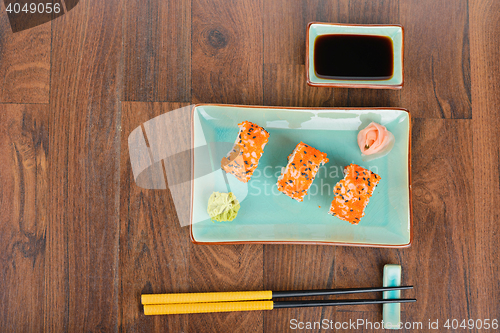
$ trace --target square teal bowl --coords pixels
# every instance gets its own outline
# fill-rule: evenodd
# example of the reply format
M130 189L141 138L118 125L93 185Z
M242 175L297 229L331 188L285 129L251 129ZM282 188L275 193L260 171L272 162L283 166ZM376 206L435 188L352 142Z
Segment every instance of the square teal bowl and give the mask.
M404 70L403 65L404 43L404 28L400 25L369 25L347 24L326 23L310 22L307 29L306 46L306 60L307 82L310 86L327 87L360 88L385 89L401 89L404 81L403 76ZM394 62L393 75L390 79L382 80L342 80L321 78L317 76L314 66L314 48L316 37L323 35L332 35L335 34L369 35L384 36L391 38L393 43L393 56Z

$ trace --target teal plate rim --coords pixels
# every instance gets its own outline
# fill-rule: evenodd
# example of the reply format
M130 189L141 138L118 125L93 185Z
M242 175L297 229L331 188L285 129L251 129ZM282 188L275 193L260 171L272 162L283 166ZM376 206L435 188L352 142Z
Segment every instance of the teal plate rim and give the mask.
M229 104L207 103L200 103L192 106L191 115L191 147L194 152L194 113L197 107L205 106L228 107L255 109L270 109L293 110L322 110L326 111L331 110L345 110L349 111L362 110L398 110L408 113L409 129L408 136L408 175L409 219L409 231L410 235L408 244L381 244L359 243L336 242L320 241L284 241L280 240L276 241L263 240L249 241L228 241L206 242L196 240L193 234L193 229L194 189L194 181L191 185L190 223L189 227L190 239L193 244L206 245L227 245L250 244L277 244L300 245L319 245L342 246L364 247L385 248L406 248L411 246L413 242L413 219L412 196L411 161L411 114L407 109L395 107L296 107L274 106L251 105ZM191 155L191 177L194 178L194 167L195 157L193 152Z

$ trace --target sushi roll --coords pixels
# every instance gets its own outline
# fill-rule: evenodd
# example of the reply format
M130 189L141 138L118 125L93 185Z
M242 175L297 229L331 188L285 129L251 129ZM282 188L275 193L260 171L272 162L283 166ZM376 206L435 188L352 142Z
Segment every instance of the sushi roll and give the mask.
M328 162L327 154L320 151L302 142L300 142L288 157L288 163L278 179L277 186L279 191L300 202L302 202L316 175L319 169L319 167Z
M345 177L336 184L334 188L334 198L328 213L352 224L358 224L364 215L364 211L375 188L381 179L380 176L355 164L351 164L345 167L344 172Z
M255 124L248 121L244 121L239 124L239 133L232 150L221 161L221 168L227 173L233 174L239 181L246 183L250 180L254 172L263 153L264 148L268 142L269 134L265 129Z

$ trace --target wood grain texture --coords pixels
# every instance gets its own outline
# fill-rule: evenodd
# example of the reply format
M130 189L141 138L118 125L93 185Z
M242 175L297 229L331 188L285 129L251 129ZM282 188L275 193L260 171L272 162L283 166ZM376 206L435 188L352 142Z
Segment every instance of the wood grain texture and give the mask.
M188 315L146 317L143 313L140 305L140 294L145 293L189 292L189 253L192 245L189 238L189 227L180 227L175 208L169 191L161 190L143 190L135 184L131 168L128 146L128 134L144 122L169 111L186 105L181 103L144 103L126 102L122 104L121 132L120 193L120 241L119 314L120 332L179 332L188 330Z
M306 82L306 71L304 65L272 64L264 64L264 105L279 106L317 106L328 107L333 105L333 88L318 88L308 86Z
M343 10L339 12L339 19L345 19L346 15L347 15L349 21L344 23L369 24L398 24L399 22L398 15L399 17L399 12L400 0L385 0L379 1L357 0L351 0L347 2L342 0L343 6L342 5Z
M51 44L51 22L22 32L14 33L11 30L9 21L2 1L0 7L0 78L0 103L48 103L49 99L50 68Z
M401 23L405 29L405 79L404 88L401 92L403 106L413 109L413 116L431 118L471 118L469 35L468 10L467 0L454 1L452 6L448 3L429 0L406 0L399 3Z
M222 1L192 0L192 102L203 102L233 103L246 104L263 104L263 66L262 45L263 31L262 27L263 11L262 1ZM195 245L190 253L190 285L192 291L263 290L263 262L262 245L247 245L213 246ZM227 313L190 315L189 330L194 332L207 331L237 331L246 332L263 330L262 312L244 312L240 313Z
M47 182L48 164L48 130L46 118L48 110L48 106L30 105L10 105L0 104L0 185L0 319L2 331L23 331L28 332L43 331L43 321L38 320L44 316L45 281L44 277L46 252L47 206L48 186Z
M143 1L136 0L125 2L124 15L124 87L123 100L130 101L191 101L191 6L190 1L157 1L153 0Z
M482 274L481 270L471 272L470 267L475 247L474 232L474 191L470 177L473 173L472 146L472 125L470 120L413 119L412 142L413 215L415 240L411 248L404 252L403 263L406 276L405 283L415 286L415 294L418 300L418 306L407 306L409 317L412 321L427 321L436 317L444 322L448 318L474 318L470 312L469 295L475 292L475 288L471 283L473 275Z
M500 252L498 248L500 209L498 204L500 196L500 154L498 142L500 135L500 123L499 119L500 111L500 63L500 47L498 18L500 11L500 3L496 1L478 1L474 0L469 3L471 32L472 103L473 107L472 118L473 122L474 192L475 201L474 210L474 262L470 269L475 274L471 275L472 283L470 307L473 316L479 318L500 318L500 307L491 306L486 300L493 298L497 300L500 294L499 271L498 263L500 258Z
M339 88L334 90L334 107L340 107L344 106L353 107L402 107L401 100L401 90L367 89Z
M93 2L83 0L73 10L53 22L53 53L49 126L50 130L49 175L49 220L47 232L46 281L46 306L50 311L44 319L45 331L116 331L117 325L118 284L118 240L119 136L118 129L120 118L120 63L122 39L122 2L118 0Z
M255 1L249 0L230 1L216 0L192 0L192 103L207 102L242 104L262 104L263 36L263 9L262 0Z
M189 278L191 292L226 291L238 291L263 290L263 245L217 245L213 246L195 245L190 252ZM263 311L254 311L250 312L222 313L189 315L189 332L213 332L217 331L224 332L259 332L263 330Z
M286 245L264 245L264 290L271 290L275 291L288 290L325 289L335 288L335 263L336 247L330 246ZM290 319L295 319L298 321L319 321L325 318L334 319L336 309L332 307L317 308L283 309L277 309L270 312L264 312L264 322L265 332L285 332L290 331ZM315 299L323 299L321 298L315 297Z

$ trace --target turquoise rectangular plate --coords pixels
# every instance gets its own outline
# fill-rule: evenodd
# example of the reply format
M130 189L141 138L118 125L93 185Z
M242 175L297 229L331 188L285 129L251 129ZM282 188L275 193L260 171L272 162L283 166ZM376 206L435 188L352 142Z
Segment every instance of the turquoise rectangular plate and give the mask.
M191 238L193 242L210 244L229 243L279 243L343 245L389 247L405 247L410 245L412 240L411 205L409 164L410 150L410 115L406 110L391 108L367 108L353 109L331 108L292 108L214 105L195 105L192 116L193 170L194 177L192 184L191 227ZM381 176L382 180L376 188L359 225L352 225L328 214L333 195L333 187L343 176L343 168L351 162L371 170ZM241 183L232 174L227 174L227 186L220 165L220 160L228 151L220 152L212 151L208 153L198 147L212 147L217 144L231 146L238 134L238 124L246 119L268 130L270 136L262 157L249 183ZM329 162L320 169L304 201L298 202L277 191L276 183L282 167L286 166L288 156L300 141L328 154ZM381 124L394 134L396 141L393 150L384 157L368 162L363 162L357 142L357 132L373 121ZM213 223L207 212L208 197L215 191L224 192L232 191L242 205L235 220L231 222ZM213 172L204 174L208 164Z

